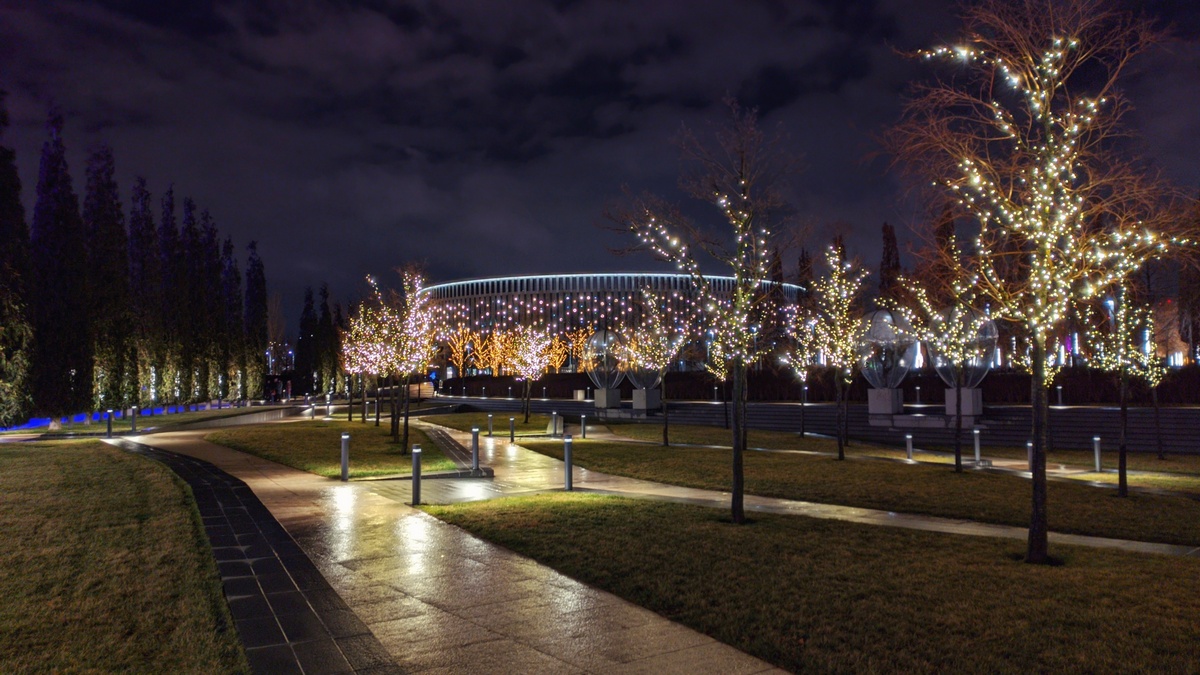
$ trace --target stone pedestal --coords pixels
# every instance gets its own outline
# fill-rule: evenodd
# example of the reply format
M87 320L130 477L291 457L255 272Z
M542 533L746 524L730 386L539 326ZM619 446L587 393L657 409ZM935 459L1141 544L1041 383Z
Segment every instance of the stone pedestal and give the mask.
M619 408L621 402L620 389L596 389L594 393L595 408Z
M964 417L974 417L982 415L983 410L982 397L982 391L977 388L964 388L962 391L962 399L963 409L962 413ZM953 388L948 388L945 392L945 411L947 416L952 417L956 415L957 411L956 402L957 398L956 395L957 389Z
M661 393L659 389L634 389L632 393L633 407L634 410L657 410L661 408Z
M561 436L564 434L565 422L563 415L552 415L551 419L547 424L546 433L555 436Z
M580 401L586 401L586 390L578 389L573 391L573 400Z
M903 410L903 392L899 389L873 389L868 389L868 411L870 415L891 415L900 414Z

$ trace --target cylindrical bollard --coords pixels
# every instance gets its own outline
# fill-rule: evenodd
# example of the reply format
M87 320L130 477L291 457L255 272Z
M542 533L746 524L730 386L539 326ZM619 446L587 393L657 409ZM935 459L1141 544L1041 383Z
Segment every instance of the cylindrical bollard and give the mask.
M471 429L472 439L471 443L472 459L472 472L479 472L479 431L478 427L474 427Z
M974 441L974 447L976 468L981 464L980 442L980 429L973 429Z
M585 439L587 438L586 425L586 415L581 415L581 437Z
M510 426L510 444L515 443L515 418L511 417L509 418Z
M326 397L326 402L327 408L326 417L331 417L331 395L327 394Z
M107 409L107 417L106 434L107 438L112 438L113 421L113 417L114 411L111 409Z
M1063 400L1062 396L1063 390L1063 385L1056 385L1057 399L1057 405L1061 407L1063 404Z
M315 402L310 409L310 420L315 420L315 409L316 407Z
M421 449L420 445L414 444L412 448L412 505L415 506L421 504Z
M911 434L906 434L905 438L906 440L906 452L907 458L910 462L913 458L913 438Z
M558 416L556 411L552 411L551 437L558 435Z
M139 410L139 406L133 406L131 410L131 431L136 433L137 429L137 418Z
M1093 439L1094 449L1094 458L1095 470L1098 474L1102 471L1101 456L1101 437L1096 435Z
M718 394L718 386L714 385L713 388L713 401L717 401L719 399Z
M1028 466L1030 471L1034 470L1033 469L1033 441L1027 441L1027 450Z
M493 436L493 414L487 414L488 424L488 436L491 437Z
M341 480L344 482L348 481L349 473L349 448L350 434L345 432L341 434Z
M918 404L922 403L921 402L921 389L920 385L915 387L916 403Z
M543 388L543 399L546 399L547 397L547 388L545 385Z
M508 389L508 398L512 399L512 386L509 386Z
M569 435L564 435L564 482L566 491L573 491L572 461L572 437Z
M482 387L482 398L486 398L487 396L486 391L486 387Z

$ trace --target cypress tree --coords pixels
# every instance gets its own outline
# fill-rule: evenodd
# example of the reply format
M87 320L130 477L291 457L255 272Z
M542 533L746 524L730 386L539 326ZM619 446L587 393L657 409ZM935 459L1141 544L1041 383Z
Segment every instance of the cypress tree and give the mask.
M87 308L85 235L77 196L73 189L62 138L63 118L57 111L50 113L47 128L49 137L43 145L31 235L30 313L36 339L31 372L32 394L38 410L54 415L85 409L91 401L91 359Z
M135 364L130 366L136 373L137 384L136 402L143 405L151 403L159 397L162 387L164 342L162 310L163 302L163 279L158 237L151 206L151 197L143 177L137 177L133 185L129 223L129 248L130 304L132 317Z
M223 319L221 284L220 244L216 227L209 211L205 209L200 214L197 246L196 275L197 291L195 298L197 305L197 379L199 399L206 401L216 397L222 381L219 359L221 346L226 338Z
M162 289L160 313L162 324L162 335L161 352L155 357L160 363L164 387L158 399L164 402L180 402L184 397L181 362L183 317L185 312L180 279L183 275L179 230L177 226L173 186L169 186L161 201L162 214L158 233L160 272L162 276Z
M811 284L814 280L812 259L806 248L802 248L799 254L796 279L796 284L804 288L806 292L811 291Z
M265 377L267 372L266 353L268 346L268 306L267 287L263 263L257 251L257 243L252 241L248 246L249 255L246 267L244 315L245 330L246 394L249 398L261 398L264 394Z
M894 298L898 290L899 279L901 268L898 247L894 228L885 222L882 227L882 253L879 276L879 286L880 296L884 298Z
M128 283L128 243L118 189L115 179L115 164L111 147L101 145L89 156L83 214L88 256L87 270L88 308L90 315L94 381L93 386L94 405L98 408L123 408L132 401L132 379L128 370L131 330Z
M199 333L202 329L202 321L199 315L200 309L198 280L201 274L200 234L194 201L186 196L183 203L176 272L176 304L180 311L178 319L180 385L181 395L184 401L193 402L200 399L200 385L198 375L198 348L201 342Z
M328 285L323 283L320 290L320 303L316 334L316 345L318 381L315 386L318 393L330 393L336 391L337 353L337 336L330 305L330 295Z
M224 384L220 392L220 397L241 399L245 397L245 346L246 342L245 327L243 315L242 280L232 239L227 237L223 243L221 257L221 302L222 322L226 337L221 346L221 356L220 360L224 377Z
M317 393L315 389L314 374L317 368L317 343L318 317L315 309L312 289L309 287L305 289L303 310L300 317L298 337L295 352L295 362L294 385L300 393Z
M21 200L21 187L13 150L0 143L0 427L8 427L24 419L29 408L29 361L31 356L33 332L28 320L24 298L29 271L29 233ZM7 111L4 104L5 92L0 89L0 142L9 122Z
M24 290L29 286L29 258L30 236L21 199L21 184L17 168L15 151L2 143L4 133L9 124L9 118L5 104L6 91L0 90L0 269L6 269L5 278L16 302L23 301Z

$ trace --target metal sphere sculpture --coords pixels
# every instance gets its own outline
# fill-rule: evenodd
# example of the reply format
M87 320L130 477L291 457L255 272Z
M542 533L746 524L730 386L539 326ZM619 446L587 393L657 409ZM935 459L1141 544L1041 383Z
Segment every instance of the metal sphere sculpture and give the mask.
M594 332L587 341L582 361L583 366L597 389L616 389L625 374L624 367L620 357L623 351L624 340L616 331L601 329Z
M901 316L885 309L866 313L862 320L863 334L856 349L861 371L872 387L879 389L896 389L916 361L919 345L908 322Z
M949 387L977 388L993 365L996 347L999 336L995 322L981 311L970 308L952 307L945 309L931 325L935 331L944 331L946 326L955 326L968 329L956 355L949 354L929 344L930 359L941 380Z

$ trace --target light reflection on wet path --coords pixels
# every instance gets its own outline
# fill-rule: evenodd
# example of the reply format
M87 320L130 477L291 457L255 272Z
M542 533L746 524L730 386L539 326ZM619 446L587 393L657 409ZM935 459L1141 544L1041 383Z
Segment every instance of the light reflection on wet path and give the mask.
M770 665L618 598L579 583L533 561L483 541L407 506L408 481L343 483L309 474L203 441L204 431L159 434L133 439L161 449L199 457L244 481L312 559L324 576L406 671L513 673L632 672L751 673L770 671ZM562 487L562 463L504 443L481 444L482 462L495 468L495 479L444 479L423 481L423 497L430 502L469 500ZM588 481L588 473L577 470L576 481Z

